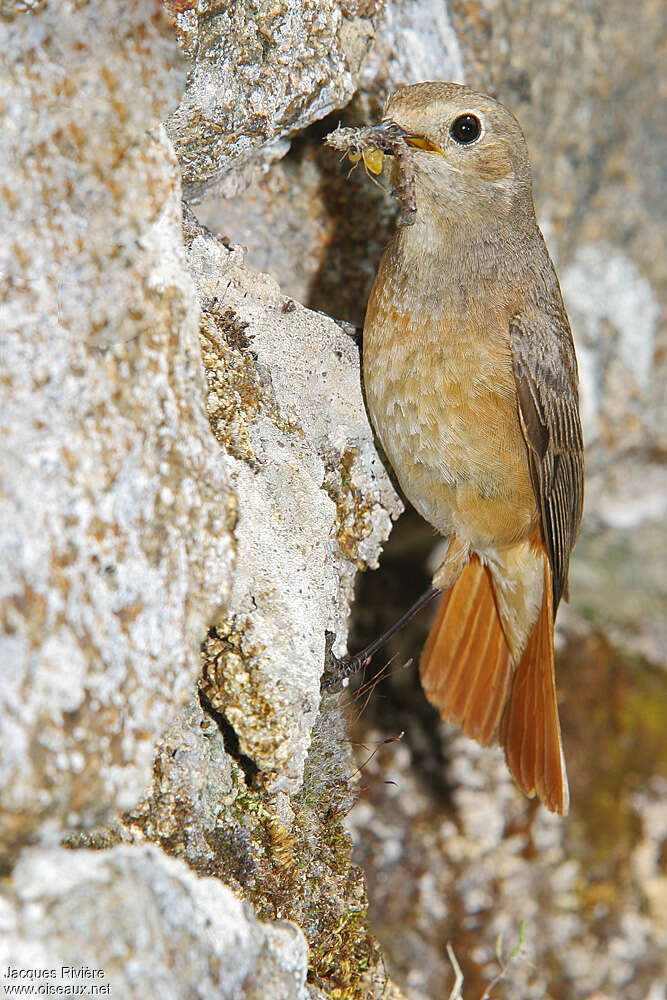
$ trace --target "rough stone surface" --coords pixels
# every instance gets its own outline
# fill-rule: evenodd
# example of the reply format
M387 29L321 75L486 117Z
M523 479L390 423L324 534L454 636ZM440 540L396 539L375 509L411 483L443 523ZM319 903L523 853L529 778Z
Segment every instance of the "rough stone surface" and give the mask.
M244 189L260 168L285 154L289 144L286 137L346 103L354 93L358 71L372 39L370 18L356 15L352 3L345 9L335 0L279 0L271 5L254 0L224 5L210 0L200 3L165 0L166 9L171 11L180 42L189 64L188 82L183 99L166 124L179 157L187 196L196 200L212 189L229 193Z
M293 141L291 151L257 183L237 197L208 196L197 209L198 217L213 229L247 247L246 263L254 269L270 272L279 282L284 294L332 316L362 326L366 302L379 258L393 226L396 206L380 187L371 184L360 168L349 174L349 164L341 164L337 155L322 145L322 136L340 123L351 124L376 122L388 97L398 86L427 79L462 80L462 58L445 3L419 0L391 0L380 5L374 16L374 43L360 71L359 88L350 104Z
M13 59L6 76L5 122L12 140L5 153L3 276L2 526L2 797L4 962L45 967L85 963L102 967L123 996L215 996L290 999L310 996L380 994L387 986L365 923L366 895L341 819L349 806L349 756L338 716L320 724L305 785L304 765L318 709L327 628L343 650L355 571L376 562L400 503L375 452L360 392L358 346L338 324L285 298L272 279L247 271L242 256L188 220L184 249L179 175L172 146L158 122L177 101L182 80L177 48L155 4L100 4L43 6L3 28ZM219 882L232 886L272 923L262 926ZM16 854L28 840L49 844L62 836L74 853L35 847ZM199 645L204 641L202 704L195 698ZM140 841L146 836L183 860L177 865ZM346 69L338 81L339 95L351 89ZM298 919L310 942L309 960L302 931L282 917Z
M375 21L375 38L371 52L361 70L360 89L383 101L396 89L407 84L431 80L445 79L455 82L463 82L464 72L462 54L447 4L434 0L387 0L378 11Z
M169 1000L183 1000L184 996L211 1000L306 1000L307 943L299 928L287 922L262 923L220 880L195 876L183 862L170 858L152 845L120 846L106 852L51 850L27 850L14 868L12 886L2 902L0 948L3 983L26 981L5 978L6 969L48 970L56 975L43 974L32 981L42 986L72 986L72 977L61 976L61 966L82 967L103 971L104 977L91 982L111 985L110 995L136 1000L157 996Z
M526 1L438 3L403 0L259 5L165 0L173 35L153 2L4 4L2 86L1 317L2 376L0 713L3 863L0 964L102 964L124 996L235 996L259 1000L399 1000L385 967L401 981L407 1000L448 996L453 977L443 944L451 939L466 976L465 995L480 996L499 968L493 957L498 932L507 958L525 921L525 945L507 969L506 994L555 1000L660 1000L664 995L667 686L664 673L665 353L659 225L664 159L656 129L659 16L651 0L637 8L641 31L630 32L621 0L584 9L570 0L538 10ZM377 119L388 91L423 78L461 79L464 63L467 82L498 94L524 123L535 167L537 207L563 283L580 354L588 478L584 529L572 567L572 605L560 615L558 679L572 794L572 815L560 822L518 795L499 756L444 728L426 704L413 672L398 669L424 642L425 621L388 650L394 675L381 689L325 698L316 722L325 628L344 646L355 571L374 564L399 504L372 448L360 394L357 346L345 330L314 310L360 325L377 261L392 225L394 205L359 169L352 176L320 142L324 131ZM381 573L364 574L355 606L355 647L399 615L426 580L434 534L406 515L390 537ZM167 116L191 197L247 186L242 197L199 205L200 217L248 251L215 238L186 213L184 249L175 154L158 122ZM359 750L359 805L352 809L349 724ZM36 846L17 851L28 839L53 839L67 829L70 852ZM353 832L370 890L370 930L366 892L344 824ZM191 70L181 104L183 79L176 35ZM200 696L194 682L202 643Z
M156 255L145 243L158 237L157 219L168 199L174 197L176 180L173 163L166 165L164 146L146 138L145 131L157 126L181 96L185 69L159 2L103 3L90 4L51 4L0 23L3 58L1 70L3 134L0 162L3 178L1 255L3 330L22 324L35 327L46 317L91 342L115 343L164 324L164 301L155 277Z
M239 738L240 748L260 769L267 789L297 791L319 703L319 678L325 656L325 630L338 635L338 651L342 651L355 567L376 566L379 549L401 507L374 447L362 399L356 344L336 323L287 299L271 277L250 273L238 253L195 227L188 234L190 268L202 301L202 348L208 388L207 407L215 435L229 453L231 482L239 505L234 531L237 561L229 609L206 642L203 690L213 707L222 713Z
M301 927L309 942L308 984L313 997L401 997L388 983L376 945L366 926L367 902L362 871L351 863L351 843L342 823L353 802L349 784L351 761L345 718L336 707L337 698L327 698L315 728L299 791L290 797L280 792L270 794L248 771L248 759L238 755L229 726L218 727L210 713L194 700L163 736L156 755L153 788L145 803L126 817L119 834L125 838L143 836L158 843L172 855L184 859L197 874L218 877L251 904L262 920L291 920Z
M168 141L156 124L179 96L178 51L155 4L100 4L77 9L72 5L53 6L3 26L2 50L12 58L4 67L2 226L2 312L0 586L3 625L0 640L0 824L3 855L35 834L57 836L63 825L87 827L133 805L148 784L155 741L165 722L184 701L198 672L197 650L212 611L229 597L233 550L229 532L232 498L219 446L210 433L204 407L196 292L184 265L178 169Z

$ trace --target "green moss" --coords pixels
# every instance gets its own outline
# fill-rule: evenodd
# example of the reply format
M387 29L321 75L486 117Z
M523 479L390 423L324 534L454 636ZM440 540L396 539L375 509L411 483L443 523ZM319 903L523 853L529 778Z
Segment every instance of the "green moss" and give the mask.
M367 904L363 874L352 862L352 845L343 821L353 801L349 783L351 768L344 721L331 698L314 732L301 791L290 800L295 817L290 829L277 814L275 804L262 787L249 784L241 765L233 762L215 829L200 830L209 849L193 851L191 840L193 801L176 797L168 774L160 775L161 762L170 760L168 748L156 760L155 788L159 790L154 799L127 821L134 827L140 827L148 838L158 840L166 851L187 861L199 874L218 877L251 903L260 919L291 919L301 926L309 942L309 981L337 1000L364 1000L378 991L368 985L379 963L378 949L365 921ZM170 792L168 804L162 788Z
M218 878L251 904L260 919L289 919L300 925L310 945L309 981L340 1000L367 1000L381 994L378 950L366 922L367 901L363 873L352 863L352 845L343 823L353 801L350 785L351 763L344 719L334 697L325 698L306 764L302 789L290 801L293 817L291 826L276 802L259 783L259 775L249 781L247 762L228 744L234 735L214 712L202 718L200 706L192 706L189 724L196 733L206 728L204 745L198 744L200 782L182 781L178 755L186 747L186 759L193 745L177 725L155 755L153 793L140 807L124 818L127 830L140 829L145 837L159 843L166 852L183 859L199 874Z
M366 908L358 910L351 910L343 914L338 921L325 928L316 947L310 948L309 981L320 986L326 984L328 995L333 1000L355 1000L366 995L363 982L368 973L373 971L379 959L378 948L366 925Z
M379 961L377 946L366 924L367 903L363 874L352 862L352 844L342 822L352 802L349 784L349 757L342 722L337 715L324 713L314 734L301 792L292 799L294 820L290 831L271 810L262 793L239 783L233 808L237 823L245 823L253 838L253 856L257 864L255 877L240 889L263 919L292 919L301 926L309 942L309 982L326 990L327 995L338 1000L364 1000L368 995L366 980Z

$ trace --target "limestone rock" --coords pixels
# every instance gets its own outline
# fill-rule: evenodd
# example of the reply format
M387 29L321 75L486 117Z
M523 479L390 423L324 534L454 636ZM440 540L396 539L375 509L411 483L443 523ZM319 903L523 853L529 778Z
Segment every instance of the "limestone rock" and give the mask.
M376 17L375 41L368 58L362 67L360 85L362 90L386 100L393 91L408 84L432 80L446 80L463 83L464 75L463 60L459 41L454 29L448 5L435 0L386 0Z
M290 152L254 184L234 198L228 190L207 196L197 208L197 216L211 228L247 247L246 262L251 269L270 272L279 282L283 293L331 316L361 326L378 259L393 227L395 203L379 188L369 182L361 168L352 172L321 140L323 134L334 129L340 122L352 125L377 121L387 97L399 86L428 79L463 80L462 57L446 5L439 0L388 0L379 4L373 15L374 42L359 73L359 87L349 105L327 118L312 134L300 135Z
M58 836L63 827L90 827L133 805L149 784L154 744L163 727L191 690L199 667L198 649L212 609L225 604L231 589L233 500L221 451L211 434L204 408L196 291L184 263L178 167L165 134L156 126L177 100L182 80L178 50L157 4L51 5L2 25L6 98L3 104L2 267L3 275L0 488L0 573L3 614L0 644L0 838L3 856L32 836Z
M373 36L369 16L357 16L351 4L344 10L336 0L279 0L275 3L246 2L221 5L208 0L200 3L165 0L165 6L172 14L182 48L189 63L188 83L183 99L166 124L180 160L186 193L192 201L213 190L231 193L244 189L260 167L284 155L289 145L288 134L311 123L347 103L355 90L357 75Z
M184 249L178 166L168 137L158 124L178 98L182 78L177 48L155 3L112 5L46 5L6 23L7 83L3 248L2 522L0 529L3 605L0 772L4 869L3 929L11 933L11 960L36 964L95 961L114 972L117 950L133 957L118 980L122 994L209 995L223 983L223 996L302 997L306 972L302 932L278 921L258 935L227 892L131 842L148 835L204 876L211 871L250 896L255 875L255 904L274 918L272 870L263 866L266 838L279 877L287 878L292 837L300 837L302 893L290 885L288 904L316 947L318 983L355 982L375 969L375 947L364 925L365 895L341 825L350 766L342 735L323 735L325 765L298 811L291 798L299 791L318 708L326 629L335 632L342 652L356 569L374 565L400 505L374 447L361 396L358 347L340 326L284 297L273 280L246 269L241 251L228 247L188 218ZM203 639L205 713L194 698ZM40 846L17 853L28 840L49 844L64 836L73 854ZM337 969L338 922L345 916L346 966ZM220 925L216 941L203 926L206 913ZM340 62L340 94L351 87ZM150 952L162 954L165 963L151 969ZM347 21L333 6L332 23Z
M239 255L195 226L189 233L189 265L203 303L202 348L208 387L207 405L214 432L229 453L231 481L239 503L234 532L237 560L229 608L205 643L204 690L213 707L221 712L238 736L241 750L260 768L267 789L297 791L319 703L319 679L324 659L325 630L338 635L338 653L343 649L355 568L376 565L378 553L401 506L375 450L362 398L356 344L336 323L287 299L271 277L250 273Z
M34 980L36 985L66 988L79 980L61 972L62 968L88 968L94 975L84 982L110 986L110 995L136 1000L157 996L169 1000L181 1000L185 996L215 1000L306 1000L307 941L297 926L287 922L263 923L218 879L196 877L183 862L170 858L153 845L136 845L100 852L57 849L27 851L16 864L10 889L3 901L0 958L4 982L24 982L18 970L41 970ZM7 969L16 970L13 979L4 975Z
M351 843L342 822L353 801L349 780L351 763L345 716L336 706L337 698L324 698L322 711L313 731L300 789L289 797L285 792L267 793L249 759L239 754L232 728L194 700L165 733L156 753L153 789L145 802L126 817L120 833L123 838L148 837L174 856L183 859L197 874L219 878L250 903L261 920L291 920L301 928L309 942L308 982L312 997L351 995L384 996L385 983L379 953L365 921L367 903L362 872L351 861Z

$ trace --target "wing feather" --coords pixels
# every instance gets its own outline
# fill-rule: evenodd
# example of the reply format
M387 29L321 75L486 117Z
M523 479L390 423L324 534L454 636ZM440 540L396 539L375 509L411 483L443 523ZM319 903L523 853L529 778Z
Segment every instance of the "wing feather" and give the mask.
M511 318L510 337L521 427L527 445L532 484L540 513L542 532L552 570L554 616L562 595L566 596L570 556L580 525L583 503L583 440L579 412L577 364L571 332L556 282L555 288L544 289L542 297L528 297L524 309Z

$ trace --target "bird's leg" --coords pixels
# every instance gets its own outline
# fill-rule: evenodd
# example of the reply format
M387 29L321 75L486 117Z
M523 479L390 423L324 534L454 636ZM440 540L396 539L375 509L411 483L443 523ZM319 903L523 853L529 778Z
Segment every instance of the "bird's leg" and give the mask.
M329 671L329 675L322 682L322 689L327 689L340 683L366 666L377 651L385 645L389 638L401 629L424 607L438 594L453 586L470 557L470 544L460 540L452 534L444 561L435 573L431 585L403 615L381 636L356 655L338 660L330 650L334 638L331 634L325 659L325 666Z
M427 604L441 591L432 584L405 613L386 631L377 639L355 655L338 660L333 654L329 647L327 658L327 665L331 664L333 672L322 681L322 689L327 689L340 683L366 666L377 651L382 648L391 637L402 628Z
M432 584L442 591L450 589L456 582L470 558L470 542L459 540L456 535L451 535L445 559L433 575Z

